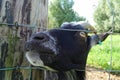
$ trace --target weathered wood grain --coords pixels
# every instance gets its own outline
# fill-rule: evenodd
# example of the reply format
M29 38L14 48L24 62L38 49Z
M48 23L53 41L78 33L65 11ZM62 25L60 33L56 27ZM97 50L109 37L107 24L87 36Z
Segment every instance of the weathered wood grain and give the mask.
M16 28L12 26L0 26L0 68L18 67L23 66L28 66L30 65L27 61L25 57L24 46L24 42L29 39L30 35L34 32L37 31L42 30L47 27L47 21L48 9L47 11L48 4L48 0L0 0L0 23L6 23L13 24L16 22L20 24L36 25L38 25L34 27L36 28L21 28L23 27ZM29 80L30 78L30 70L18 69L17 69L16 70L12 70L0 71L0 80ZM34 80L43 80L44 78L44 71L38 70L32 70L32 73L31 79ZM43 29L40 29L41 28Z

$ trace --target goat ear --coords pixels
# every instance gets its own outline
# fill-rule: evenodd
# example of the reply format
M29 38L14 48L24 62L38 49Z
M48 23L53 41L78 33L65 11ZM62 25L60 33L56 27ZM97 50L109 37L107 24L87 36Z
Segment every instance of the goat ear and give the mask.
M91 38L90 41L91 39L90 43L91 47L95 45L99 44L99 42L103 42L109 35L111 33L107 32L105 33L104 33L93 35L89 38Z

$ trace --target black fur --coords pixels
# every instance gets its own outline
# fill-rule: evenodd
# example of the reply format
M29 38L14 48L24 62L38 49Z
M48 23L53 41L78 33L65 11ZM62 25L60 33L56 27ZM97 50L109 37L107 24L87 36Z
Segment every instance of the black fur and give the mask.
M62 71L64 70L64 71L72 69L84 69L86 62L87 55L90 49L89 43L88 39L89 41L89 36L87 41L79 35L79 32L74 31L70 32L72 31L68 31L53 29L55 30L52 30L49 32L51 36L52 36L56 39L57 43L56 45L59 49L58 53L57 58L54 63L50 64L49 66L53 67L58 70L58 69Z
M77 24L77 25L70 23L72 24L63 25L58 29L53 29L46 32L42 32L34 34L31 38L26 44L26 48L32 51L32 50L38 52L40 56L44 63L44 65L48 66L58 71L58 74L59 80L67 80L65 72L68 71L75 70L74 75L76 75L76 80L85 80L85 69L87 57L91 47L90 43L91 39L91 38L86 32L84 37L80 35L80 31L74 31L60 30L63 29L76 29L85 30L82 26ZM55 52L49 47L45 47L43 44L43 43L51 41L51 46L53 43L55 47L57 52ZM55 41L51 39L54 38L55 40Z

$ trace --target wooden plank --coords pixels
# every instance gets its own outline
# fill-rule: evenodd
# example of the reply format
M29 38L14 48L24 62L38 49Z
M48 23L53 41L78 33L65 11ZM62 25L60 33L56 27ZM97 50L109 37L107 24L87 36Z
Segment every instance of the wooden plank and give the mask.
M34 29L32 28L20 28L22 27L16 28L9 28L13 26L0 26L0 68L5 68L12 67L10 68L24 66L28 66L30 65L26 59L25 57L25 53L23 48L24 46L25 41L29 39L30 35L35 31L39 31L40 28L42 28L41 31L42 29L47 27L47 21L48 9L47 11L48 4L48 0L0 0L0 22L5 23L13 24L16 22L20 24L29 24L33 26L33 25L37 25ZM30 74L31 71L30 70L18 69L14 69L16 70L12 70L0 71L0 80L29 80L30 78L30 77L34 80L43 80L44 78L44 71L38 70L32 70L32 77Z

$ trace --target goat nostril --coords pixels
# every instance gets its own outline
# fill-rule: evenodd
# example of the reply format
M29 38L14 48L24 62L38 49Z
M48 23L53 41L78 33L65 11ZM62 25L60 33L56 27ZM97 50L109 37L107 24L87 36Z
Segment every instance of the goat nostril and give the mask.
M45 33L37 33L33 35L32 38L33 40L43 42L47 41L49 38Z
M33 38L36 40L43 40L44 38L44 36L41 36L37 37L37 36Z

